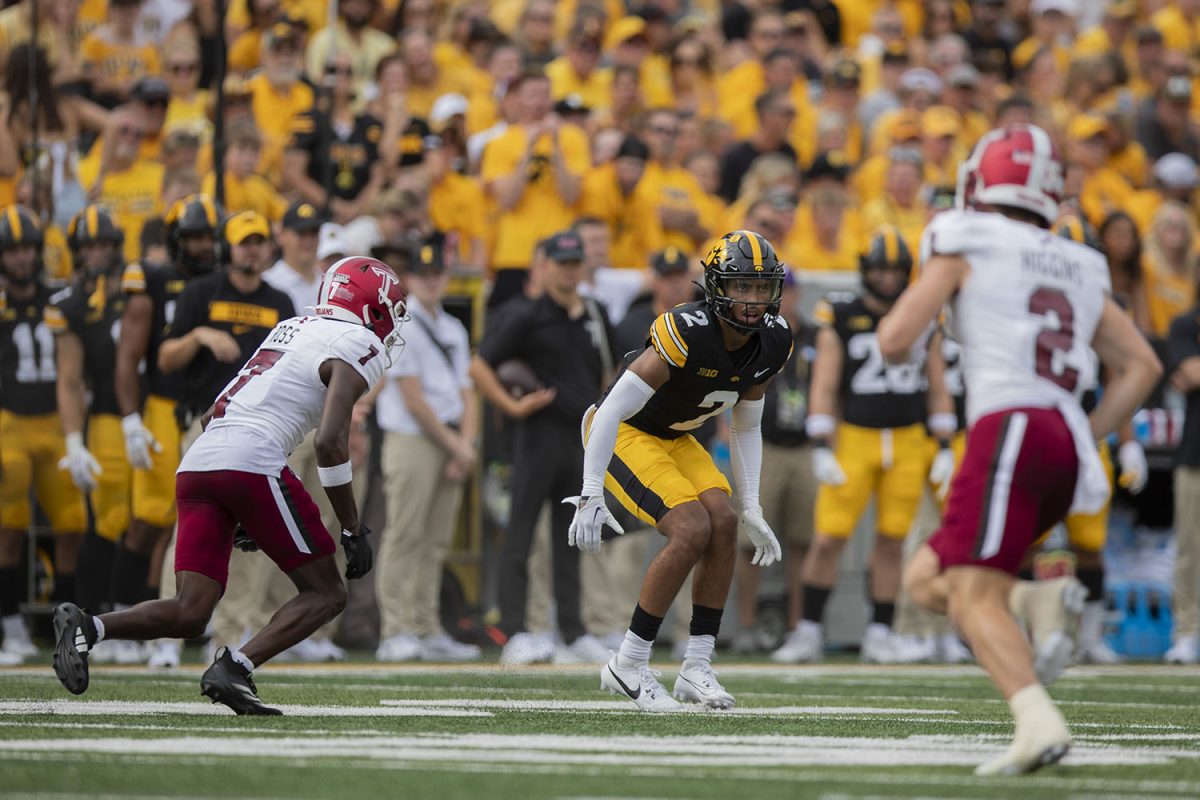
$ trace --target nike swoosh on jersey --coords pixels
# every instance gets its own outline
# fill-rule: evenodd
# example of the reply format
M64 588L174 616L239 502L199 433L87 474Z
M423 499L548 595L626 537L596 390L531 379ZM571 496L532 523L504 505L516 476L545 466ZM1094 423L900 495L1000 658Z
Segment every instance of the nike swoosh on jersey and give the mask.
M754 377L757 378L770 371L769 367L762 370L755 372Z
M640 683L636 690L631 690L611 668L611 666L608 667L610 673L618 683L626 694L632 699L639 699L641 692Z

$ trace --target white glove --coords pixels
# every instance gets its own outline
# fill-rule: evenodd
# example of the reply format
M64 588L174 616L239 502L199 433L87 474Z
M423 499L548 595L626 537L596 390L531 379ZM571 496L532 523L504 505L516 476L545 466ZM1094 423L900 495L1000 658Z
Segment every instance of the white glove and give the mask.
M761 507L743 509L738 522L756 548L751 564L766 567L780 560L782 556L781 547L777 538L763 518Z
M955 467L955 456L953 450L948 447L942 447L938 451L932 462L929 474L929 480L937 489L938 500L944 500L949 490Z
M576 506L576 511L568 532L568 546L577 546L583 552L596 552L600 550L604 525L611 527L619 535L623 535L625 531L608 510L601 495L584 498L577 496L564 498L563 503Z
M832 450L826 446L813 447L811 455L813 473L820 483L839 486L846 482L846 475Z
M58 462L58 469L68 471L76 487L86 493L95 489L97 484L96 478L102 471L99 464L85 446L80 432L74 432L66 435L67 454Z
M127 459L134 468L146 470L151 469L153 465L151 451L158 453L162 452L162 448L153 435L144 425L139 413L135 412L122 418L121 423L125 439Z
M1121 444L1117 454L1121 472L1119 483L1132 494L1138 494L1144 489L1148 479L1148 465L1143 447L1138 441L1132 440Z

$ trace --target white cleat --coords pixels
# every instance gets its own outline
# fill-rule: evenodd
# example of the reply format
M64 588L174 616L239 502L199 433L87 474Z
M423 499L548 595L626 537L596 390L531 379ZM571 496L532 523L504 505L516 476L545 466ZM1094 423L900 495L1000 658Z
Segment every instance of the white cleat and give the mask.
M957 635L952 633L946 633L937 638L937 655L936 660L941 663L950 664L968 663L974 660L973 654Z
M821 624L803 619L789 635L783 644L771 654L771 659L777 663L810 663L822 661L823 655L823 628Z
M38 649L32 642L27 631L23 629L18 633L9 632L5 637L0 651L24 659L36 658L39 653Z
M174 669L179 667L181 662L181 646L179 642L174 640L163 640L154 644L152 651L147 661L147 667L154 669Z
M1072 738L1061 714L1051 703L1024 723L1018 722L1012 743L1004 755L977 768L974 773L979 776L1007 776L1025 774L1059 761L1068 751L1072 743Z
M1028 582L1021 582L1014 591L1015 611L1028 624L1033 642L1035 670L1043 686L1050 686L1070 663L1074 653L1079 620L1086 602L1087 590L1077 579L1068 576L1051 580Z
M8 653L0 650L0 667L9 666L17 666L24 663L24 659L20 656Z
M687 703L697 703L709 709L721 710L732 709L735 705L735 699L717 680L716 673L712 668L710 662L699 660L690 660L683 663L675 681L673 695L675 699Z
M518 666L551 661L554 656L556 647L553 638L548 635L525 632L518 632L511 637L503 648L500 659L501 665Z
M560 645L556 647L553 658L553 664L560 665L599 664L606 663L614 651L606 646L592 634L584 634L569 645Z
M314 644L324 657L324 660L330 662L338 662L346 660L346 653L344 649L337 645L329 638L320 638L312 640Z
M464 662L478 660L481 656L481 651L479 647L458 642L447 634L441 633L424 637L420 641L420 659L424 661L437 662Z
M618 664L618 655L614 654L600 672L600 688L608 690L611 694L623 696L634 702L641 711L655 713L667 713L681 711L684 707L668 694L656 678L662 673L650 669L647 664L627 669L621 668Z
M105 639L93 645L88 653L88 660L90 665L105 664L111 664L118 663L118 658L121 653L121 642L117 640L111 640Z
M1122 657L1113 650L1104 639L1104 617L1107 612L1103 601L1086 603L1080 618L1078 647L1075 655L1077 663L1106 664L1118 664L1123 661Z
M1197 664L1200 659L1200 642L1196 636L1183 636L1178 639L1167 652L1164 657L1165 662L1169 664L1188 665Z
M937 643L934 637L927 635L905 635L893 634L892 639L893 656L892 663L910 664L915 663L926 663L936 660L937 652Z
M328 652L316 639L308 638L292 646L288 651L296 661L307 663L319 663L331 660Z
M890 627L879 623L869 623L862 639L860 654L861 661L865 663L888 664L896 662L896 652Z
M758 642L753 630L743 628L737 632L734 636L731 649L734 654L741 655L748 655L757 653L760 649Z
M114 663L125 666L140 665L145 663L146 659L145 652L142 643L129 640L116 640L112 642L115 646L115 654Z
M414 636L403 634L398 634L382 641L376 649L376 661L387 662L404 662L417 660L421 653L421 641Z

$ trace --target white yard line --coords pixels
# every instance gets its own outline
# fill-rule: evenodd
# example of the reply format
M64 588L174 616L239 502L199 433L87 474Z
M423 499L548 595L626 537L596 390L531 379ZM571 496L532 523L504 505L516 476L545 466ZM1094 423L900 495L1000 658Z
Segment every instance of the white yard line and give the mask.
M65 700L24 700L0 701L0 716L42 714L72 716L93 716L168 714L183 714L197 716L227 716L232 713L227 707L218 704L182 702L89 701ZM297 717L489 717L494 715L486 711L457 707L434 707L419 705L400 707L376 706L325 706L269 704L282 710L285 715Z

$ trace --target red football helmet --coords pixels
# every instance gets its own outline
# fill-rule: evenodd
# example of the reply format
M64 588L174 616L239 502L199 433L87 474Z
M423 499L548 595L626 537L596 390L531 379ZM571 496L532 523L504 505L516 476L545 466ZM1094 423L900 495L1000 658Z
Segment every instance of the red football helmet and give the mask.
M314 312L316 316L361 324L373 332L388 349L391 359L399 353L391 354L391 348L404 345L399 336L399 328L407 318L405 293L395 272L382 261L364 256L353 256L339 260L328 269L323 278Z
M1001 129L995 129L983 136L968 159L959 168L956 203L959 208L973 207L979 204L998 205L1019 208L1038 215L1051 224L1055 222L1064 183L1063 165L1053 142L1043 129L1030 124L1014 124Z

